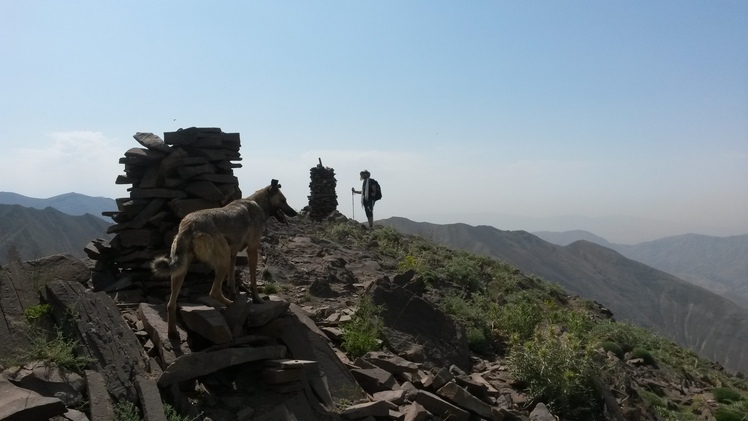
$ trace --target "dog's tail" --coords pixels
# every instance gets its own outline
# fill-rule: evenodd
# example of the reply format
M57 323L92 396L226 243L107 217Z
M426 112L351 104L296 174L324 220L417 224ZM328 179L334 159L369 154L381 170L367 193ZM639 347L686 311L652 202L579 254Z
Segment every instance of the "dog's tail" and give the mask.
M171 250L171 254L167 256L161 256L154 259L151 263L151 272L157 277L166 278L176 274L186 273L189 267L190 261L189 255L190 251L191 233L188 231L180 232L175 238Z

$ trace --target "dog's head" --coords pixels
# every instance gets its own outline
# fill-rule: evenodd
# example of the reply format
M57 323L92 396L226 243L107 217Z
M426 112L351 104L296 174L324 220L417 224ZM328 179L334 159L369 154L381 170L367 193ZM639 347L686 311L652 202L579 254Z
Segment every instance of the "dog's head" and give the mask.
M267 187L269 203L269 209L266 209L268 216L272 216L282 223L287 223L286 216L291 217L296 216L297 212L288 204L286 198L280 190L281 186L277 180L273 179L270 186Z

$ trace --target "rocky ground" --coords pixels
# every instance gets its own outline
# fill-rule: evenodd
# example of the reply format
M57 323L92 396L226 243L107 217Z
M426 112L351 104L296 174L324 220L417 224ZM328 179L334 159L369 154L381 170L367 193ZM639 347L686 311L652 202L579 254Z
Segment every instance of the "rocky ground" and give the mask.
M2 309L8 326L0 343L23 345L21 322L23 310L40 303L29 284L38 287L43 277L42 300L51 305L51 316L82 344L78 350L94 360L81 376L68 373L47 364L5 365L0 385L0 419L114 419L123 402L131 402L146 420L165 419L163 401L170 409L189 419L234 420L454 420L557 420L545 403L531 400L523 393L523 385L515 382L501 355L481 356L469 352L464 331L434 305L437 293L411 272L399 273L397 262L379 253L376 243L361 244L351 239L335 239L322 233L323 224L300 215L287 225L272 223L264 240L259 273L267 300L259 305L246 303L246 286L229 309L206 298L209 283L189 279L183 290L179 341L167 338L164 313L168 285L150 286L148 291L126 282L97 293L87 289L89 266L65 256L36 263L16 263L2 268ZM607 409L590 419L627 420L657 420L653 406L636 391L645 389L671 403L703 402L693 416L700 420L714 420L713 380L692 378L685 380L638 360L599 353L617 375L598 384L597 390ZM342 325L353 319L364 295L380 306L385 335L382 349L354 358L341 349ZM364 227L337 214L338 222ZM244 266L240 279L249 279ZM12 353L10 345L0 352Z

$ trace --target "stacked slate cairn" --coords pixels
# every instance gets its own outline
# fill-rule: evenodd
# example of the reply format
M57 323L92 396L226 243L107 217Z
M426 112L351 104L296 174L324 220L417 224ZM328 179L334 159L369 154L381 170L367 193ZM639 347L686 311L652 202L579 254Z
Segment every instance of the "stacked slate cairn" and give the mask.
M128 286L139 285L148 290L147 282L157 282L163 280L152 280L149 265L154 258L168 253L180 221L188 213L202 209L221 207L242 196L233 168L240 168L240 138L238 133L225 133L219 128L200 128L192 127L164 133L164 140L152 133L137 132L134 137L143 147L130 148L118 162L124 165L124 174L116 178L116 184L131 184L130 197L116 199L118 210L102 213L116 222L107 230L114 237L109 241L98 239L90 243L85 250L88 256L97 262L92 278L95 290L111 288L111 283L125 279Z
M321 220L333 213L337 209L336 180L333 168L323 166L320 158L319 164L310 169L310 196L308 196L309 204L309 215L312 220Z

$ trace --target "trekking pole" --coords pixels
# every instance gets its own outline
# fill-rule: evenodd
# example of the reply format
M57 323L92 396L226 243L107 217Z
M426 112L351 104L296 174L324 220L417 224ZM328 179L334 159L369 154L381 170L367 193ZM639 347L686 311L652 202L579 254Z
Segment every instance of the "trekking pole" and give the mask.
M355 219L355 205L354 192L352 188L352 190L352 219Z

